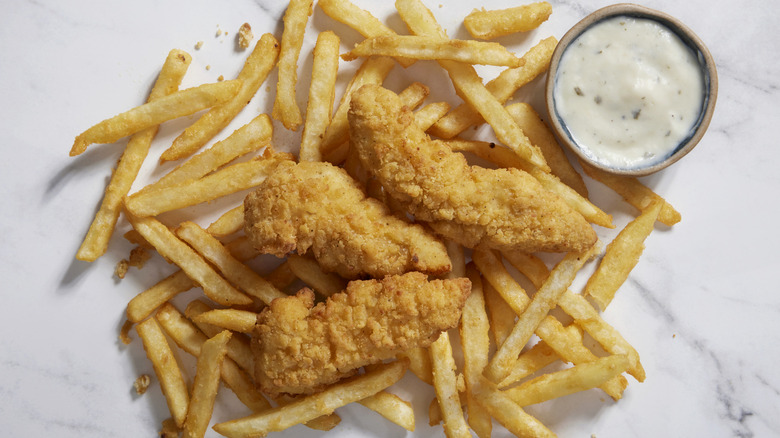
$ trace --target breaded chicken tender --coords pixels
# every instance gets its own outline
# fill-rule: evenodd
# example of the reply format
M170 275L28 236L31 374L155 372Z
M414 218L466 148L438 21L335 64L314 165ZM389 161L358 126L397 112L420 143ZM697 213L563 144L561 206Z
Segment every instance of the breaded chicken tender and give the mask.
M314 293L306 287L295 295L276 299L259 314L252 342L255 359L255 377L262 390L271 395L313 393L345 377L355 374L359 367L390 359L411 348L428 346L444 331L457 326L462 308L471 290L471 282L466 278L427 281L427 275L417 272L396 276L388 276L381 280L351 281L344 292L332 295L327 300L314 306Z
M412 224L393 215L384 204L366 196L358 184L342 169L325 162L283 162L258 188L245 199L245 231L258 251L282 257L294 251L301 255L310 250L324 270L337 273L346 278L382 277L416 270L436 276L450 271L451 263L445 247L437 238L418 224Z
M357 150L362 163L381 184L390 196L418 221L427 222L435 232L469 248L555 252L581 251L593 245L597 239L596 233L585 219L556 195L543 188L532 176L518 169L491 169L469 165L462 154L453 152L445 143L430 139L414 122L414 116L408 108L403 107L396 94L377 85L365 85L353 94L349 116L351 146Z

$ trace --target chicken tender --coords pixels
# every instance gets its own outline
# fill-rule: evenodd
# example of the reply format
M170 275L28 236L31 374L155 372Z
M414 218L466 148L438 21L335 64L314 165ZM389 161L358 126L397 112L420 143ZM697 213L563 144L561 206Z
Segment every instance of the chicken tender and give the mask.
M436 276L450 271L451 263L445 247L437 238L418 224L412 224L392 214L385 205L372 198L368 198L358 184L342 169L325 162L283 162L258 188L245 199L245 231L258 251L282 257L294 251L302 255L311 249L314 256L324 270L337 273L346 278L353 279L369 276L378 278L417 270Z
M252 342L255 358L255 377L262 390L271 395L313 393L345 377L355 374L359 367L390 359L411 348L428 346L444 331L457 326L463 305L471 290L471 282L466 278L427 281L427 275L417 272L385 277L381 280L351 281L344 292L332 295L327 300L314 306L314 293L306 287L295 295L276 299L259 314Z
M349 115L351 146L355 148L364 167L368 169L392 198L417 220L426 222L439 234L469 248L555 252L582 251L596 243L597 235L588 222L556 195L543 188L532 176L518 169L490 169L469 165L462 154L452 152L445 143L430 139L414 122L414 116L408 108L403 107L397 95L377 85L365 85L353 94Z

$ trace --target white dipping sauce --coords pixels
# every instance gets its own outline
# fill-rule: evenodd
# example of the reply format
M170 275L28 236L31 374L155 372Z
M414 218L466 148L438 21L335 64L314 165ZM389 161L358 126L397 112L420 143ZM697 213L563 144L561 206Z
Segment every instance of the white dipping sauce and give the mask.
M695 54L677 35L659 22L648 19L619 16L604 20L588 28L567 47L560 60L554 87L555 108L562 124L566 126L572 138L588 156L606 166L625 169L645 167L661 161L672 153L692 132L701 112L704 99L704 74Z

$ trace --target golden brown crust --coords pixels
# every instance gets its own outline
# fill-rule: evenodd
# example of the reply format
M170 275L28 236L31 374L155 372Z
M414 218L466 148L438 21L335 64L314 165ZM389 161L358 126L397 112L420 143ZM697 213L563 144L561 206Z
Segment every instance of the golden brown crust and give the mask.
M283 393L311 393L355 373L359 367L389 359L410 348L430 345L442 331L455 327L460 319L461 310L471 289L471 282L465 278L427 281L427 275L417 272L396 276L388 276L381 280L351 281L344 292L333 295L325 302L314 305L314 293L305 287L297 295L276 299L259 315L254 338L256 379L262 390L272 395Z
M352 279L368 276L377 278L413 271L421 271L433 275L445 273L452 269L445 246L419 224L412 224L392 215L386 206L372 198L367 198L359 185L344 170L323 162L283 162L245 201L245 231L259 251L282 257L294 251L301 254L311 251L324 270Z
M418 220L427 222L438 233L470 248L483 247L501 250L545 251L554 252L581 251L593 245L597 238L596 233L584 218L556 195L544 189L532 176L518 169L490 169L469 165L462 154L452 152L443 142L432 140L414 124L412 112L403 106L395 94L377 85L366 85L353 94L349 115L351 146L356 149L364 166L378 179L388 194Z

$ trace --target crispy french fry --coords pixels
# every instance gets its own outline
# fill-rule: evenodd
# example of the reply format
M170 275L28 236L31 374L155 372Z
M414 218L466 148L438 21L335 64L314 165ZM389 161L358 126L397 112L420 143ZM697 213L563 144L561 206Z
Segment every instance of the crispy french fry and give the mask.
M233 119L250 101L266 78L275 64L279 51L279 45L274 36L266 32L257 42L252 52L247 58L244 65L237 78L241 83L240 89L230 100L212 108L191 125L185 129L183 133L176 138L170 148L163 152L161 156L161 161L170 161L180 159L190 155L202 147L230 123Z
M328 297L336 293L342 292L346 287L347 282L336 274L323 272L316 260L295 254L291 254L287 260L290 269L295 276L324 297Z
M274 130L268 115L262 114L234 132L230 136L191 158L164 176L158 181L143 188L139 192L146 192L173 186L191 180L199 179L218 169L238 157L258 150L269 145Z
M196 357L200 355L202 346L209 338L189 321L170 303L166 303L157 311L155 318L166 332L178 346L188 353ZM270 404L255 387L251 377L247 374L230 358L224 358L220 371L222 379L229 388L234 392L241 402L255 412L262 412L271 408Z
M579 161L585 173L592 178L604 184L623 197L628 203L636 208L640 211L644 210L654 202L662 202L663 204L658 217L658 221L668 226L672 226L681 220L681 214L670 204L664 199L642 183L637 178L609 174Z
M490 321L490 328L497 347L499 347L510 334L514 326L516 315L513 310L489 282L483 282L483 289L486 305Z
M491 436L492 430L491 418L484 408L475 401L473 394L473 389L487 364L490 345L489 336L489 323L485 308L481 276L474 265L470 263L466 268L466 273L472 284L472 290L463 308L460 326L460 336L464 361L463 371L466 387L466 400L468 415L468 423L480 438L487 438Z
M539 438L542 437L555 437L555 434L535 418L528 414L518 405L507 396L497 389L494 383L481 376L480 379L480 384L476 386L475 398L490 414L494 418L511 432L519 437Z
M261 300L266 304L270 304L273 299L286 296L254 271L233 257L227 249L219 241L193 222L188 221L181 224L175 233L182 239L192 246L196 251L213 265L217 267L224 276L243 290L248 294Z
M369 12L358 7L348 0L320 0L317 5L330 17L335 20L347 25L358 32L366 38L371 38L386 35L395 35L397 34ZM416 60L405 58L396 58L396 61L405 68L413 64Z
M415 123L424 131L449 111L450 106L445 102L435 102L425 106L415 113Z
M475 10L464 18L464 25L471 36L480 39L491 39L518 32L526 32L536 28L549 18L552 12L552 6L547 2L537 2L510 8L498 10Z
M252 303L251 298L238 291L208 265L205 260L186 244L180 240L164 225L152 217L138 218L128 214L128 218L132 225L146 240L150 242L163 257L179 266L191 279L202 287L207 296L213 300L223 305L244 304Z
M300 398L287 405L279 407L247 417L218 424L214 426L214 430L223 435L233 438L262 436L273 431L280 431L323 415L330 414L337 408L355 401L361 400L386 388L398 381L402 377L408 366L407 361L395 361L378 367L374 370L331 386L319 393Z
M409 369L421 380L429 385L433 385L432 368L430 353L428 348L420 347L416 347L399 354L398 358L406 358L409 362Z
M521 354L515 363L507 377L497 384L498 388L505 388L512 385L546 366L555 362L560 359L555 352L545 341L540 341L525 352Z
M541 41L521 57L526 62L522 67L506 69L494 79L488 82L485 86L490 93L503 105L518 89L546 71L553 52L557 43L557 38L549 37ZM430 128L429 133L444 139L448 139L457 135L472 125L481 123L485 120L478 111L465 102L439 120L434 126Z
M139 217L154 216L161 213L205 202L259 185L281 160L288 158L284 155L276 155L263 159L254 159L250 161L231 165L200 179L168 187L135 194L126 199L125 206L130 213Z
M592 298L602 311L609 305L618 289L625 281L636 264L645 247L644 242L652 231L655 223L664 204L660 202L653 203L635 219L628 224L623 229L608 246L606 252L594 274L589 279L585 287L583 294Z
M332 152L349 139L349 129L347 115L350 106L351 98L351 94L356 90L366 84L381 84L391 71L395 64L391 58L385 57L373 57L366 60L361 66L347 85L338 107L325 133L320 147L322 156L326 156Z
M598 243L591 248L581 253L568 253L554 268L543 285L538 290L519 318L513 330L492 358L485 372L486 377L496 383L504 379L509 373L514 362L539 325L547 315L552 308L556 306L558 299L569 287L581 267L602 248Z
M111 143L128 136L176 118L192 114L209 107L223 103L235 96L241 86L241 80L231 80L221 82L206 84L172 93L149 102L101 122L78 135L70 152L70 156L75 156L83 153L90 144L99 143Z
M281 290L285 289L295 282L297 278L290 268L289 261L285 260L266 276L266 280L273 284L277 289Z
M159 381L169 409L178 427L184 424L190 400L186 383L180 367L157 321L150 318L136 325L136 331L141 339L147 356L152 363L156 375Z
M238 206L233 208L225 213L208 227L207 231L215 237L223 237L231 235L243 229L244 219L244 207L242 203Z
M250 374L254 374L254 361L248 337L237 335L233 335L227 345L227 353L228 357L235 361L238 366L246 372ZM193 300L187 306L184 313L186 317L193 321L198 328L208 337L213 337L223 330L216 326L203 322L194 321L198 316L214 309L208 304L200 300Z
M499 140L511 148L519 156L533 165L546 172L550 170L539 148L530 143L528 139L502 105L485 86L472 66L449 60L439 60L438 62L448 73L452 82L460 97L477 110L490 125ZM418 0L397 0L396 6L402 18L413 34L442 39L447 38L446 34L436 21L431 12Z
M300 161L322 161L320 146L326 130L331 120L335 95L335 86L339 60L339 39L332 31L326 31L319 34L313 53L312 78L309 91L309 97L300 148L299 157Z
M203 343L200 355L197 360L196 373L193 384L192 395L182 433L182 438L204 438L211 417L219 386L221 366L227 351L227 343L231 337L231 332L226 330Z
M459 244L450 240L445 240L444 243L452 265L450 272L446 274L446 278L461 278L466 276L466 261L463 247Z
M313 0L290 0L283 19L284 27L281 43L281 50L279 55L277 92L273 107L272 116L283 123L286 129L296 131L303 120L296 99L296 88L298 59L302 45L306 26L309 17L312 13Z
M100 207L76 255L77 260L93 261L104 254L120 213L123 199L129 192L142 164L148 153L151 143L157 132L158 128L154 126L135 134L130 138L107 187ZM160 73L148 97L148 103L169 94L177 90L185 73L191 61L191 56L183 51L175 49L168 54Z
M402 57L421 60L450 60L469 64L492 65L514 67L522 66L523 61L498 43L487 43L470 40L444 40L422 36L412 36L386 35L367 39L355 46L351 51L341 55L342 59L350 61L359 57L380 56Z
M588 191L581 176L570 163L563 150L548 127L531 105L523 102L506 106L507 110L528 137L531 142L539 147L551 169L551 173L556 176L565 184L573 189L584 198L588 199Z
M130 301L127 306L127 312L128 320L132 322L139 322L151 314L154 310L180 293L187 291L197 285L189 278L185 272L179 270L159 282L150 288L139 294ZM242 261L248 260L258 255L258 253L251 245L247 237L243 236L225 245L233 256Z
M410 431L415 431L415 418L411 403L402 399L396 395L385 391L380 391L375 394L358 401L362 405L378 413L390 421Z
M251 333L254 329L257 318L257 314L254 312L230 308L231 309L216 309L205 312L193 318L193 322L198 323L207 323L221 328L243 333Z
M454 139L445 141L454 151L468 152L502 167L511 167L520 169L529 173L537 179L543 187L559 196L570 206L581 214L590 222L608 228L613 228L612 217L597 207L570 187L562 183L556 176L529 165L510 150L492 143L481 141Z
M439 337L430 347L433 376L433 385L438 399L442 414L445 434L448 438L461 437L471 437L463 412L457 387L456 369L454 359L452 355L452 347L447 332L443 332Z
M597 387L626 371L630 365L627 357L623 355L612 355L604 357L563 370L542 375L526 382L516 387L505 390L504 393L520 406L527 406L593 388Z

